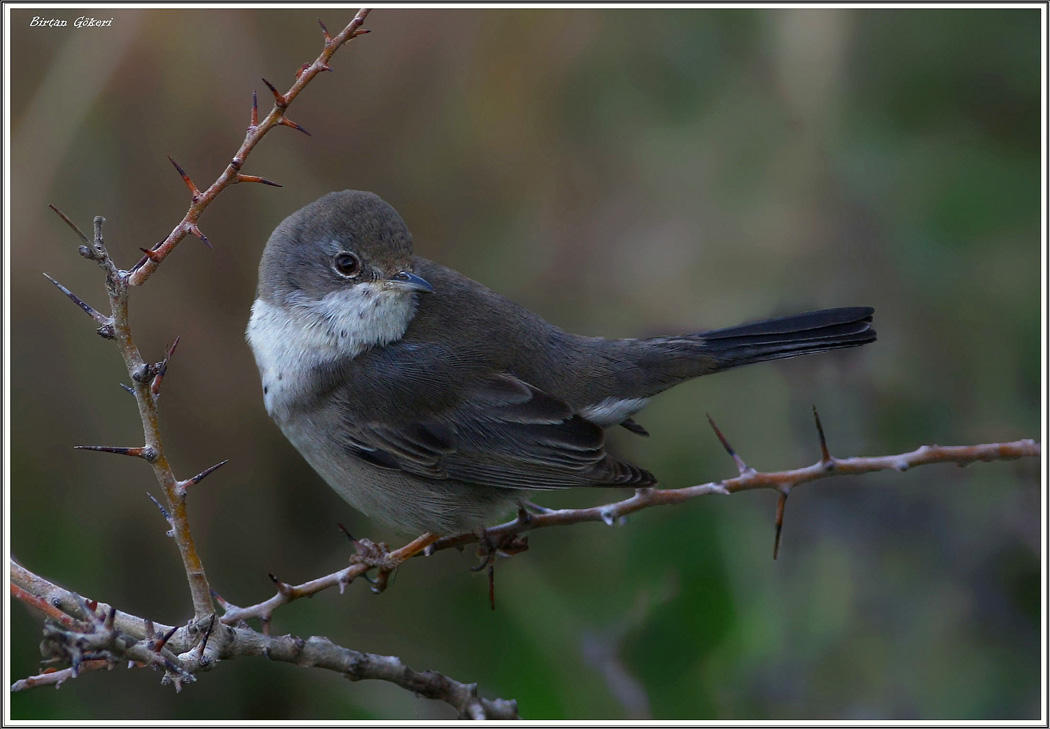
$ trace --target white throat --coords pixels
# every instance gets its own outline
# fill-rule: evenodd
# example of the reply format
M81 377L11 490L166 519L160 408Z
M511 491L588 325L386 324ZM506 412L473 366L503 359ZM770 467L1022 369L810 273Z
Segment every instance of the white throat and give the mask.
M254 302L246 336L255 356L262 380L266 409L274 419L293 402L307 382L306 373L319 364L346 357L353 358L376 346L382 346L398 340L402 337L415 313L415 296L405 292L381 288L381 284L363 283L333 292L318 300L292 295L283 307L258 299Z

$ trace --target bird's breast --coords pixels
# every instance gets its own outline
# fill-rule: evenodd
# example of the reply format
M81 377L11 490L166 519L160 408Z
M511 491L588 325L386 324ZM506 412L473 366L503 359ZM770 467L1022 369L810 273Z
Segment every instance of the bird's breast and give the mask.
M373 289L366 284L334 292L320 299L297 301L289 305L279 305L260 298L254 302L246 336L255 357L262 381L264 403L269 414L280 424L312 401L318 387L330 387L331 383L317 381L315 373L323 370L326 363L355 358L370 349L397 341L402 337L415 311L414 296Z

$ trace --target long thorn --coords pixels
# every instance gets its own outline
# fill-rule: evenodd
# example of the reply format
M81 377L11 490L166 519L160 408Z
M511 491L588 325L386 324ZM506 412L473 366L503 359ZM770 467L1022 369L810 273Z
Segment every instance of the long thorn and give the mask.
M326 26L324 22L318 17L318 22L322 30L323 34L325 47L329 46L332 39Z
M155 652L159 653L175 633L178 630L178 626L174 626L165 634L156 640L152 649Z
M488 580L489 594L490 610L495 611L495 604L494 569L494 563L490 562L488 566Z
M301 132L309 136L312 136L312 134L299 124L294 122L287 118L282 117L279 122L280 125L288 126Z
M170 524L172 523L172 519L170 514L166 508L150 493L146 492L147 495L150 499L157 507L160 511L165 520Z
M169 155L168 157L169 161L173 164L191 193L191 196L194 202L199 199L200 193L198 189L187 174L179 164Z
M156 451L148 446L138 447L118 447L100 446L76 445L75 449L103 452L142 458L150 462L156 461Z
M190 233L202 240L209 249L213 249L213 247L209 240L203 233L196 224L191 224L188 229Z
M98 323L104 326L113 324L111 318L103 315L78 297L52 277L46 273L42 274L65 295Z
M228 463L228 459L220 462L206 469L194 476L184 481L180 482L180 486L186 487L198 484L206 477L221 467Z
M267 79L263 78L262 81L271 91L274 97L277 108L282 109L287 106L287 101L284 95L279 92L274 85L270 83Z
M49 207L66 222L69 227L77 234L83 243L87 244L91 243L87 237L71 219L53 205L49 205Z
M234 607L232 603L229 602L225 599L213 589L210 589L211 596L215 601L225 612L229 612L230 609Z
M814 404L813 412L816 428L818 433L821 451L821 463L827 466L834 465L834 460L830 454L827 445L824 432L816 406Z
M167 350L165 358L165 363L170 360L176 349L179 343L181 338L180 336L176 336L174 340Z
M789 491L785 490L779 493L775 522L775 538L773 554L773 559L776 560L778 556L783 525L784 512Z
M258 183L270 186L279 187L283 187L283 185L279 184L258 176L238 174L233 180L237 183L242 183L246 182L251 183Z
M250 127L254 128L258 126L258 107L257 94L253 89L253 100Z
M203 658L205 650L215 624L216 615L213 613L208 626L205 632L201 643L198 648L197 655L199 659Z
M748 473L752 470L746 464L743 460L730 445L727 440L718 427L711 416L707 414L708 420L716 435L726 451L733 459L741 475Z
M356 543L356 540L346 527L341 523L337 523L337 526L348 539L351 543Z

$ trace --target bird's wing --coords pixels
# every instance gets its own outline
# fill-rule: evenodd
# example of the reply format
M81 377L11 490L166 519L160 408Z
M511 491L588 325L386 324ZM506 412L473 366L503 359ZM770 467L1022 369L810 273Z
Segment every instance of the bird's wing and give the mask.
M371 421L355 418L345 423L345 447L350 454L381 468L398 470L423 478L438 480L448 479L505 488L552 489L576 486L618 485L640 487L656 483L649 472L608 456L604 450L604 429L574 412L567 404L509 374L498 374L483 381L456 404L423 420Z

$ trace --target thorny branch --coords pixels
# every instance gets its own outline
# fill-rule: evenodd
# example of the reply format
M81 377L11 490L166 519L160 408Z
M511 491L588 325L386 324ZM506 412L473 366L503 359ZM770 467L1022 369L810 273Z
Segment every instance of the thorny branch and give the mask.
M211 246L197 224L200 215L224 189L241 181L276 185L261 177L245 175L240 172L248 155L267 132L280 124L306 131L285 116L287 108L305 86L319 73L332 70L328 62L339 47L351 39L369 31L360 29L370 10L362 9L340 33L333 38L321 22L324 49L313 63L305 65L296 75L296 83L284 94L264 79L274 96L274 106L260 123L258 116L258 105L254 94L250 120L244 141L225 170L210 187L201 192L182 168L171 160L190 192L191 203L183 218L166 239L149 249L141 249L145 255L129 270L119 269L107 249L102 235L103 217L95 217L93 235L90 240L65 214L51 206L74 231L82 241L79 251L82 256L97 263L104 270L110 311L108 316L95 310L64 286L46 274L47 278L96 322L100 336L116 341L133 384L125 387L135 396L146 442L141 446L124 447L104 446L77 446L77 448L142 458L150 464L165 496L166 506L155 501L171 527L170 533L176 541L188 580L196 620L204 620L215 612L209 583L192 537L186 511L187 490L226 462L213 466L188 479L177 480L166 456L159 428L158 402L161 385L179 338L171 345L160 362L152 363L146 361L135 344L129 321L129 295L132 287L142 285L183 238L192 233Z
M518 519L486 530L485 540L497 545L526 531L537 528L600 521L611 526L619 524L627 515L652 506L678 504L707 494L727 494L762 488L777 490L783 502L795 486L829 477L843 475L859 475L879 471L906 471L914 467L938 463L953 463L962 467L978 461L998 461L1041 456L1041 445L1030 439L1004 443L963 446L946 446L926 445L908 453L876 457L860 457L837 459L829 456L808 467L778 472L759 472L747 466L723 438L726 449L737 462L739 475L732 478L676 489L639 489L630 497L618 502L589 508L553 510L538 514L520 514ZM477 534L465 534L438 540L431 549L436 550L460 546L478 541ZM782 516L782 506L776 532L778 542Z
M729 444L712 420L712 427L737 466L738 475L732 478L676 489L639 489L630 497L617 502L587 508L551 510L539 509L540 513L520 512L516 519L484 530L484 534L468 533L441 538L419 549L419 539L395 551L387 553L384 545L375 545L363 539L353 541L359 552L346 568L297 585L286 584L273 577L279 591L268 600L246 607L238 607L216 596L223 610L222 623L237 624L249 619L260 619L267 628L275 609L294 600L334 587L342 592L350 582L376 567L380 573L372 588L374 592L381 592L391 571L411 557L480 542L479 552L487 565L497 553L510 554L527 549L526 532L540 528L594 522L615 526L623 522L627 515L654 506L679 504L697 497L712 494L726 494L763 488L779 492L774 548L774 559L778 550L786 499L794 486L834 476L857 475L879 471L905 471L918 466L940 463L952 463L963 467L978 461L997 461L1041 456L1041 445L1032 440L965 446L923 446L909 453L876 457L834 458L829 453L819 417L814 409L822 459L809 467L775 472L760 472L750 468Z
M155 271L160 264L187 235L194 235L210 246L210 242L197 225L200 215L223 190L234 183L251 182L280 186L261 177L241 174L241 170L247 157L264 135L276 126L287 126L308 134L304 128L286 117L287 108L310 81L320 73L333 70L328 63L335 52L348 41L370 31L361 28L370 10L361 8L350 24L334 37L330 35L322 22L324 48L316 60L300 69L295 82L288 91L282 94L269 81L263 80L274 96L274 106L261 122L258 118L258 107L254 93L251 117L244 141L222 173L211 186L201 192L174 159L169 158L183 179L191 195L191 203L184 217L165 239L150 249L144 249L144 257L128 272L127 285L141 286Z
M198 623L180 627L162 625L78 596L11 562L12 595L37 608L55 619L46 625L43 646L47 670L14 683L11 691L20 691L41 686L57 686L81 672L114 668L119 662L138 667L149 666L164 672L164 681L180 689L184 683L193 681L199 672L210 669L220 661L245 656L264 656L271 660L335 671L354 681L371 679L391 682L422 697L446 702L458 711L461 719L518 719L516 701L479 697L476 684L465 684L433 671L414 671L397 657L361 652L336 645L324 637L270 636L243 626Z
M73 661L72 667L40 673L15 683L13 691L44 685L59 685L79 671L111 669L119 659L164 670L166 680L178 687L221 660L244 655L264 655L270 659L338 671L351 680L374 679L390 681L421 696L441 700L458 709L461 718L517 719L517 703L501 699L489 700L478 697L476 684L464 684L432 671L414 672L396 657L362 653L338 646L322 637L269 636L272 614L278 606L338 585L339 589L375 567L385 576L412 557L480 541L482 554L489 562L497 551L513 553L526 547L522 534L535 528L600 521L610 525L621 524L626 515L652 506L682 503L698 496L767 488L778 491L777 544L782 523L784 499L796 485L829 477L891 470L901 472L923 465L950 462L962 467L978 461L995 461L1041 456L1041 445L1032 440L968 446L923 446L912 452L887 456L838 459L830 455L818 415L813 410L820 441L821 459L810 467L776 472L759 472L746 465L712 421L712 427L737 466L737 477L676 489L641 489L622 501L584 509L543 510L538 514L520 513L517 519L476 534L465 534L440 539L420 538L393 552L365 540L354 540L358 553L347 568L299 585L287 585L271 575L279 590L273 598L242 609L214 595L225 612L218 625L197 622L178 629L150 622L80 598L12 562L12 595L50 617L56 626L48 634L53 645L50 660ZM248 619L261 619L262 633L248 628ZM108 624L112 633L85 639ZM90 617L86 632L73 618ZM376 580L373 591L381 591L386 581ZM107 617L104 621L95 614L96 608Z

